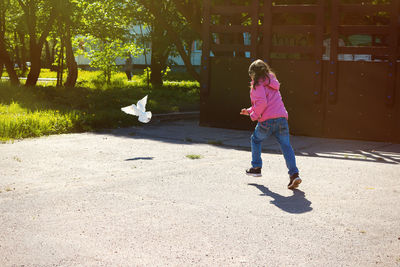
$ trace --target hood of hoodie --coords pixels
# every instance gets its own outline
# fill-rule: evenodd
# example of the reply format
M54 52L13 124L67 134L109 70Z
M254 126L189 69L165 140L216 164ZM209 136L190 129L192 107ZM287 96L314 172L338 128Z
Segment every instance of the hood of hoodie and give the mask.
M275 90L279 90L280 88L280 84L275 75L271 73L269 75L269 82L268 79L266 79L263 81L263 85Z
M258 83L258 86L261 85L265 87L267 87L271 89L278 90L280 89L280 84L278 80L276 79L275 75L271 74L269 76L270 79L260 79ZM253 88L254 82L254 81L251 81L251 85Z

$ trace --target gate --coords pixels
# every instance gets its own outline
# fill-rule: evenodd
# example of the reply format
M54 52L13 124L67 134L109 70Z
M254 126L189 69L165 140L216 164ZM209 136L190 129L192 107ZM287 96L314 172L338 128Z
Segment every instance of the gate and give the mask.
M250 106L248 67L253 60L259 58L269 63L276 73L281 83L281 93L289 114L291 133L297 135L383 141L400 142L400 69L399 65L400 11L399 1L395 0L377 4L354 0L306 1L283 0L279 1L263 0L240 1L228 0L203 0L203 41L200 124L209 126L242 129L252 129L255 125L246 117L239 115L241 108Z

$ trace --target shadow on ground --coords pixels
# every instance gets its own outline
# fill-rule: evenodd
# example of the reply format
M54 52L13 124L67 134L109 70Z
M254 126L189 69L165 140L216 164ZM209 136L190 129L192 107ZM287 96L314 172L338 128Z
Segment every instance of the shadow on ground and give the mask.
M263 185L256 184L252 183L247 184L253 186L260 190L263 193L259 196L268 196L274 199L269 202L284 211L290 213L295 214L299 214L309 212L313 210L311 206L312 202L306 199L305 194L303 191L297 189L293 190L293 195L288 197L283 196L274 192L273 192Z
M251 131L245 131L206 127L200 127L197 120L187 120L185 121L173 121L148 124L130 128L123 128L101 132L103 134L108 134L125 138L157 140L158 141L177 144L206 144L220 147L228 150L232 149L244 151L251 151L250 146L250 141ZM315 157L322 158L346 160L392 164L400 164L400 144L396 144L380 142L334 139L320 138L297 136L291 136L291 141L294 149L297 156ZM276 154L281 154L279 147L273 138L263 142L263 153Z
M125 161L129 161L144 160L152 160L155 158L153 157L134 157L136 158L125 159Z

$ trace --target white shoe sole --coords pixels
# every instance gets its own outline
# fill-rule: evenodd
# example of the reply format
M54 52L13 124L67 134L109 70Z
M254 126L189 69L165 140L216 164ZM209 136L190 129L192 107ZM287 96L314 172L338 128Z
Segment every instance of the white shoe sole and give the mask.
M250 173L246 173L246 175L256 177L260 177L263 175L261 174L256 174Z
M302 181L298 176L297 179L296 177L288 187L288 189L293 189L297 188Z

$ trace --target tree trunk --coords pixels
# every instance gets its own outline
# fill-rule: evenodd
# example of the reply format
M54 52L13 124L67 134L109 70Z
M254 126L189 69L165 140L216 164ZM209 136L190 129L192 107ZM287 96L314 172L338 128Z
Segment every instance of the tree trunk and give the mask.
M21 32L18 32L19 39L20 43L20 53L21 57L20 68L21 69L23 74L27 74L26 73L28 69L26 64L27 58L27 51L25 41L25 34Z
M45 68L49 68L50 69L52 64L50 52L50 49L48 41L47 40L44 42L45 50L45 62L44 66Z
M18 66L21 70L22 65L21 54L20 56L20 51L18 43L19 43L18 36L17 32L14 32L14 40L15 44L14 49L15 57L15 61L18 65Z
M65 37L61 36L61 40L59 52L58 59L57 76L57 82L56 86L62 86L63 74L64 68L64 60L63 62L64 56L64 38Z
M45 26L42 27L43 30L41 34L38 34L36 25L37 17L36 18L37 10L37 1L29 1L26 5L22 0L18 0L23 10L26 17L29 35L30 40L29 41L31 68L26 81L26 86L32 86L36 85L41 69L41 56L44 43L50 31L53 27L54 21L57 14L54 8L51 8L49 17Z
M163 50L165 50L165 46L164 48L161 41L160 43L160 38L162 38L163 32L158 25L154 25L153 28L152 40L151 63L151 74L150 81L152 85L161 85L163 84L162 75L163 65L165 65L166 64L162 62L162 58Z
M152 50L151 65L151 72L150 81L152 85L161 85L163 84L162 75L162 69L161 64L158 57L157 52L153 52Z
M106 82L109 86L111 83L112 70L108 67L107 66L104 74L106 78Z
M19 84L19 80L15 70L14 65L8 52L6 48L5 31L6 33L6 11L4 3L4 1L1 1L0 4L1 9L0 20L0 55L1 73L0 77L1 77L3 69L3 64L4 64L9 75L10 80L12 84L17 85Z
M41 52L42 48L37 45L36 45L30 48L31 57L30 55L31 64L30 71L27 78L25 86L35 86L39 77L41 69Z
M67 80L66 81L64 85L64 86L69 87L74 87L76 83L78 75L78 67L76 62L75 59L72 47L71 34L69 25L67 25L66 35L64 43L66 48L66 61L68 72Z
M5 66L11 82L11 84L15 85L19 85L20 84L19 79L17 75L10 57L4 45L4 39L2 38L0 38L0 62L3 62Z
M56 38L53 38L51 44L51 59L52 65L51 69L52 71L56 71L57 69L55 68L57 68L55 64L54 65L55 61L55 56L57 52L57 43L58 43Z

